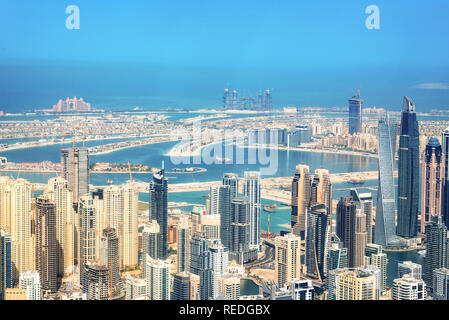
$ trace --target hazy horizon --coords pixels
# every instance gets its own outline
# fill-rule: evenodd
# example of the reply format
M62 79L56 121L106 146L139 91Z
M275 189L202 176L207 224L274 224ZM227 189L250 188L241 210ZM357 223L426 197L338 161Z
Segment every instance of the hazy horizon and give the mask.
M82 97L98 108L121 109L138 106L142 108L219 108L222 104L223 89L228 86L247 96L268 88L272 91L273 107L295 106L347 107L347 101L359 88L365 106L395 110L401 107L404 94L413 99L418 111L449 108L449 43L445 41L449 23L445 14L449 9L449 1L435 0L431 7L420 1L376 1L380 14L380 30L368 29L365 24L368 16L365 12L371 1L348 2L325 0L316 1L230 0L226 2L215 0L134 1L130 3L76 0L80 15L80 29L66 29L66 3L47 0L38 1L22 0L3 4L0 13L0 30L4 30L0 47L0 110L15 112L51 107L60 99L73 96Z

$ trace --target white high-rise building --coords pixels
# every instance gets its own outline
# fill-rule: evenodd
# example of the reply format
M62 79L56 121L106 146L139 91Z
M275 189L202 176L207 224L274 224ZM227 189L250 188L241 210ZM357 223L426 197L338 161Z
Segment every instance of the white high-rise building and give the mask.
M394 280L392 290L392 300L425 300L427 296L426 290L426 286L425 282L421 279L416 279L411 276L407 274L400 278Z
M415 263L411 261L406 261L398 263L398 277L401 278L405 275L408 274L412 276L414 278L418 280L422 279L422 266L419 264Z
M125 296L125 300L138 300L145 299L146 295L146 283L145 279L142 279L131 276L129 273L126 273L124 277L125 289L126 294Z
M305 280L297 279L292 279L290 289L291 287L292 299L293 300L313 300L314 294L314 288L311 280L303 279Z
M256 248L260 251L261 250L260 231L260 226L261 222L260 220L261 208L260 197L261 193L260 184L260 172L250 171L252 172L244 172L244 195L248 198L249 202L250 220L250 248Z
M25 290L26 290L27 300L41 300L41 291L40 278L39 273L35 271L28 270L25 272L20 274L19 281L19 288Z
M212 242L209 246L210 255L211 263L211 278L212 276L211 282L212 288L211 290L213 300L218 296L219 292L219 285L218 281L220 277L224 274L229 262L229 252L228 248L224 247L221 241L217 240Z
M23 179L17 179L11 183L10 212L10 230L6 230L11 234L12 242L12 264L16 266L13 269L13 283L17 283L20 273L26 272L28 270L35 270L35 257L34 236L31 229L32 214L31 209L31 184L27 181Z
M58 177L48 180L48 188L46 193L56 206L56 237L58 244L58 259L59 263L58 270L59 275L67 274L71 273L75 264L75 235L76 233L75 228L76 222L73 207L73 197L72 192L68 187L67 181L61 177Z
M125 184L120 186L109 186L103 190L104 198L104 212L107 223L107 225L118 231L119 239L119 259L121 268L137 267L138 263L138 224L137 220L138 206L138 190L135 184L131 182Z
M170 300L170 260L166 260L154 259L147 255L146 260L146 276L147 296L152 300Z

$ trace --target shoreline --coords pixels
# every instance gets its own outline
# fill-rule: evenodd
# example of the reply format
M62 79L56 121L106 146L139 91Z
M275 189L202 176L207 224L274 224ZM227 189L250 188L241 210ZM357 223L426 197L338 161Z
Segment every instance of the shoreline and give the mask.
M15 150L34 148L50 146L60 144L71 144L73 140L69 139L66 139L68 140L60 141L45 142L39 143L36 141L30 141L30 143L35 143L37 142L37 144L28 145L22 144L21 145L8 147L0 150L0 153ZM96 138L86 139L84 140L85 142L94 141L106 140L121 139L131 139L136 138L138 137L117 136L113 136L115 137ZM83 141L83 140L75 140L75 143L79 143ZM155 135L150 135L145 137L151 137ZM162 136L158 134L154 136ZM13 138L8 138L11 139L15 139Z
M130 148L138 147L148 145L162 143L170 142L171 141L168 136L167 138L169 138L167 140L159 141L152 141L141 143L136 145L132 145L115 148L108 150L96 152L89 152L89 156L93 156L107 154L122 150ZM133 141L139 141L137 140L130 140Z
M378 158L378 154L365 153L367 152L360 151L338 150L318 149L303 147L298 147L292 148L280 146L256 145L245 145L240 147L245 148L258 148L274 150L289 151L312 152L318 153L339 154L347 155L360 156L374 158Z

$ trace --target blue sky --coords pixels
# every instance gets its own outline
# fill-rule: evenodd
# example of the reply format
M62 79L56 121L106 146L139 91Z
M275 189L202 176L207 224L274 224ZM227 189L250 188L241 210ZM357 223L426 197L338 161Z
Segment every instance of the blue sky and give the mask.
M104 65L109 77L120 77L120 72L105 66L129 65L162 68L207 68L208 74L224 72L223 79L216 79L217 84L221 82L220 91L229 81L253 92L256 85L238 81L245 72L264 72L273 75L289 77L291 73L303 74L350 73L361 72L360 86L364 87L364 78L377 76L375 70L383 70L382 77L386 76L384 70L419 70L404 87L420 91L434 91L439 97L434 103L436 107L447 106L446 72L449 68L448 14L449 2L444 0L425 1L385 0L358 1L354 0L295 0L184 0L137 0L131 1L63 0L0 0L0 65L6 66L48 63L52 65L82 63L88 70L90 65L100 69ZM365 26L365 7L373 4L380 8L380 30L368 30ZM76 4L80 10L80 30L66 30L66 6ZM282 92L280 80L273 84L268 80L260 84L265 87L275 87ZM314 99L298 99L298 103L313 103ZM357 85L355 80L349 84L345 95L352 95L348 87ZM387 104L387 100L374 100L372 104ZM330 100L318 100L317 104L331 104ZM293 104L295 99L285 99L285 103ZM11 88L6 95L20 89ZM17 78L17 85L26 80ZM182 98L182 91L173 94ZM158 82L156 78L151 78L152 83ZM156 89L151 95L159 95ZM369 90L367 82L364 89ZM50 71L48 78L53 79ZM144 92L135 93L144 96Z

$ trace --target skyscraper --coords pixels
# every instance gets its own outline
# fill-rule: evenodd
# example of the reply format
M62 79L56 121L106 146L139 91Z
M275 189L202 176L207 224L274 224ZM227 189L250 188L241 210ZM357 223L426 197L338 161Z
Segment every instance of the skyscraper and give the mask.
M125 295L125 300L136 300L145 299L146 295L146 282L145 277L141 278L134 277L129 274L130 273L125 273L124 280L124 285L126 294Z
M105 265L88 264L86 266L86 285L87 289L86 291L88 300L105 300L109 299L110 295L109 282L110 281L109 270Z
M174 275L173 280L173 297L172 295L173 300L190 300L190 277L188 273L186 272L182 272Z
M366 215L361 209L357 209L354 223L355 223L353 232L351 229L351 233L354 232L354 239L351 245L350 256L350 262L352 267L363 267L365 263L365 251L367 235L366 230Z
M327 276L331 270L348 267L348 255L347 250L334 234L334 238L331 243L328 250L327 257L326 269L325 271Z
M39 273L35 271L27 270L26 272L20 273L19 280L19 288L22 289L26 290L27 301L28 300L41 300L41 295L42 295L41 291L40 278Z
M145 260L147 256L157 260L158 255L158 250L159 246L158 245L160 229L158 224L156 220L154 220L149 223L148 222L144 224L142 232L142 265L143 263L142 272L144 278L146 275L146 262Z
M77 224L75 220L75 213L73 207L73 195L68 186L68 182L62 177L57 177L49 180L48 183L48 190L46 193L55 204L56 210L56 233L58 257L58 274L61 275L67 274L71 272L71 267L75 265L75 237Z
M119 240L119 256L121 268L133 268L137 266L138 262L138 228L137 224L138 206L138 190L136 185L132 182L127 182L126 184L118 186L108 186L103 190L104 206L104 217L106 220L103 224L104 229L109 226L116 230Z
M418 279L422 279L422 265L415 263L411 261L403 261L405 262L398 263L398 277L401 278L405 275L408 274L412 276L413 278Z
M362 131L362 104L363 102L360 97L360 93L359 91L357 95L352 97L349 101L349 122L348 126L349 130L349 134L352 135L356 133L361 133Z
M442 211L443 219L447 227L449 227L449 127L442 133L442 142L444 162L444 178L442 200Z
M260 172L244 172L244 195L248 198L248 202L250 215L250 246L253 248L258 248L259 251L261 247L260 234L260 216L261 212L260 195Z
M90 176L89 172L90 168L89 163L89 155L88 148L83 146L79 148L65 149L61 149L61 175L68 183L69 188L73 193L73 201L77 202L80 197L88 193L89 191Z
M152 300L170 300L170 261L168 260L154 259L148 256L147 255L146 264L146 270L147 296Z
M87 277L87 268L88 264L93 264L98 258L97 252L98 248L97 239L97 212L94 203L94 201L89 194L80 197L79 203L80 221L80 257L79 262L80 276L80 280L83 287L83 292L87 293L88 288Z
M219 286L218 281L221 276L225 273L225 269L227 268L229 259L229 249L222 244L219 240L215 240L209 244L211 268L211 277L210 281L211 291L210 295L211 299L217 299L219 292Z
M272 101L271 94L269 89L266 89L264 95L264 111L271 111L272 105Z
M4 230L0 229L0 299L4 301L5 291L6 288L12 288L12 275L11 252L11 236Z
M27 181L23 179L18 179L13 181L10 187L10 209L8 209L10 216L10 230L6 230L11 234L12 244L13 285L15 285L19 279L19 274L27 271L28 270L35 270L35 258L34 235L31 229L32 214L31 209L31 184Z
M250 216L248 199L245 197L233 199L231 205L231 239L229 248L232 254L233 259L235 259L238 263L243 264L251 259L248 255L249 251L250 239Z
M321 280L325 278L324 271L327 253L328 243L330 236L330 225L329 220L332 217L327 212L326 206L323 204L319 204L312 207L308 210L306 240L305 260L306 264L306 271L309 276L315 277Z
M342 241L343 247L347 248L348 252L348 266L353 266L354 263L353 258L353 250L355 238L355 234L353 233L355 228L356 205L351 196L347 196L341 198L337 205L336 220L336 236Z
M379 289L380 293L384 292L386 288L387 274L387 267L388 261L387 254L383 253L382 246L377 244L371 244L366 244L365 251L365 265L372 265L376 267L380 270L381 280L379 285Z
M306 211L310 203L311 195L311 179L309 166L303 164L299 164L296 168L295 174L293 178L292 184L291 217L291 229L293 234L301 236L303 240L305 239L306 217Z
M102 235L100 239L100 262L99 264L107 267L109 272L109 278L111 283L109 283L110 289L112 296L118 295L118 294L122 288L120 276L119 263L119 239L117 233L114 228L108 227L103 230Z
M329 272L329 276L331 284L329 288L329 299L334 300L377 300L377 290L376 286L377 282L376 276L367 270L361 269L343 268L341 269L336 269Z
M52 293L56 293L58 286L57 287L58 265L59 267L58 258L56 231L56 207L55 203L45 196L36 197L36 244L36 268L39 273L41 286L42 290Z
M398 178L398 208L397 231L397 235L401 237L410 238L416 237L418 229L418 212L419 190L419 132L418 123L416 118L415 105L408 97L404 97L401 124L399 147Z
M301 263L300 259L301 253L301 238L291 233L289 233L283 236L279 236L275 238L275 274L277 278L277 284L281 287L290 282L294 279L299 279L301 276Z
M165 170L161 169L158 173L154 174L149 186L149 212L150 220L156 220L159 226L160 230L158 237L158 244L157 242L158 250L158 259L166 260L167 256L168 230L167 220L168 218L168 209L167 205L168 193L168 180L165 176Z
M447 268L447 230L446 226L442 223L442 217L438 216L432 216L431 222L426 225L426 239L427 243L426 248L426 254L423 267L423 278L429 288L432 289L432 285L433 270L440 268Z
M224 89L223 100L223 108L226 110L232 109L230 107L230 93L228 88L226 88Z
M226 173L223 175L222 184L225 185L229 185L230 187L230 201L235 198L238 197L238 178L237 174L233 173Z
M373 206L372 195L371 193L360 193L355 189L350 190L350 194L356 204L357 209L361 209L361 211L365 214L366 218L366 228L367 238L366 243L372 243L372 210Z
M200 300L208 300L211 296L211 282L212 274L211 255L209 249L209 244L204 233L198 233L198 232L193 235L191 242L191 250L190 273L200 276Z
M315 170L315 175L313 176L311 188L311 205L324 204L328 213L332 215L332 184L330 180L330 175L328 170L320 168Z
M187 217L182 217L178 226L178 234L177 239L178 243L177 248L177 269L178 273L189 272L190 268L190 226Z
M443 268L439 268L434 270L433 272L432 285L433 290L432 292L432 296L434 300L449 300L449 269L448 269L444 267Z
M240 295L240 284L241 278L233 274L225 273L225 274L221 276L218 280L218 285L219 295L223 296L229 300L238 300Z
M396 148L396 134L397 126L391 122L387 112L378 119L378 161L379 175L376 212L376 220L374 242L383 246L387 245L389 240L395 235L395 211L396 203L394 181L394 156Z
M437 138L431 138L426 146L424 153L423 152L421 178L422 178L421 187L421 232L425 233L425 225L431 220L431 216L435 215L442 216L442 201L444 174L444 162L442 148Z
M228 248L230 244L230 227L231 223L230 210L230 190L231 190L229 185L221 185L217 186L211 186L210 191L210 215L220 215L220 237L223 244Z
M427 295L426 286L425 282L420 279L416 279L406 274L404 277L393 280L392 295L392 300L426 300Z

